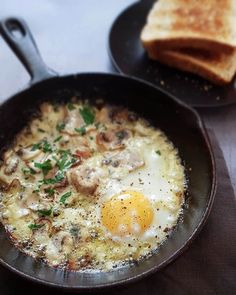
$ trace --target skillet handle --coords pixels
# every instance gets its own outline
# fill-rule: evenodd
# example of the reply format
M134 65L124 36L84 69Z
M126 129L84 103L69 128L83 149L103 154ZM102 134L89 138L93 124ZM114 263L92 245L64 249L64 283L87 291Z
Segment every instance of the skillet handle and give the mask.
M155 1L156 3L156 0L140 0L141 3L145 5L149 5L154 4Z
M31 77L30 83L33 84L51 77L57 76L57 73L47 67L43 61L39 52L36 44L27 25L24 20L19 18L11 17L1 20L0 25L0 32L4 39L16 55L19 58Z

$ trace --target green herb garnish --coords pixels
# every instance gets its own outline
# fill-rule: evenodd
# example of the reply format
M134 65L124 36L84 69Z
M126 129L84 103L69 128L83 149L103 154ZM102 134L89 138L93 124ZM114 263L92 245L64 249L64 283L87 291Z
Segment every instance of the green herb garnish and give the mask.
M51 152L53 151L51 144L49 143L45 140L44 139L42 148L44 153Z
M62 138L62 136L58 136L53 142L55 143L61 140Z
M50 210L39 210L37 211L40 217L50 216L52 212L52 208L48 209Z
M43 173L43 174L45 177L52 168L51 161L52 160L47 159L49 160L44 161L46 162L40 163L34 162L34 166L37 168L41 169Z
M65 204L65 200L66 201L68 197L70 197L72 193L70 192L66 192L68 193L63 194L60 199L60 203Z
M69 155L71 154L71 152L68 148L67 150L59 149L57 152L61 155L66 155L64 154Z
M58 159L55 157L52 158L56 161L56 164L59 169L59 170L63 171L69 168L70 168L70 167L75 161L75 159L73 158L69 159L68 156L69 156L69 152L67 151L63 151L65 152L61 152L62 155L60 159Z
M60 133L65 127L65 123L63 122L59 123L58 123L56 127L56 128Z
M95 115L93 109L89 106L85 106L79 110L80 113L83 118L84 121L86 125L88 125L93 124L95 119Z
M31 151L35 151L41 148L41 143L35 143L37 144L33 144L31 150Z
M86 134L86 130L85 126L83 126L79 128L75 128L74 130L82 135L82 136Z
M54 184L60 182L64 179L64 172L58 172L54 178L44 179L40 181L42 184L47 184L45 185L50 184Z
M56 183L62 181L64 178L65 177L63 172L58 172L54 179L56 182Z
M36 174L35 170L34 170L31 168L22 168L22 172L25 174L32 174L32 175Z
M42 227L43 226L45 225L43 224L29 224L28 227L32 230L36 230Z
M32 145L31 151L36 151L34 150L42 149L44 153L51 152L53 151L51 144L46 140L44 139L43 141Z
M157 149L156 154L161 155L161 153L159 149L158 151Z
M71 103L67 103L69 104L67 106L70 111L74 110L75 109L77 108Z
M49 194L48 195L48 196L52 196L55 192L56 191L52 188L47 188L46 190L45 188L45 193Z

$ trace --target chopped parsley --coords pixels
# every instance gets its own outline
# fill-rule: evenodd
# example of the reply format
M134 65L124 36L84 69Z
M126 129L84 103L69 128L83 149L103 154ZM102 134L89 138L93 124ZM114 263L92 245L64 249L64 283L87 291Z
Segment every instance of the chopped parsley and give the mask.
M51 161L52 160L47 159L49 160L44 161L46 162L40 163L34 162L34 166L37 168L41 169L43 173L43 174L45 177L52 168Z
M45 139L40 142L32 145L31 151L35 151L41 149L42 149L44 153L51 152L53 151L51 144Z
M156 154L161 155L161 153L159 149L158 151L157 149Z
M44 179L40 181L42 184L54 184L60 182L64 179L64 173L60 172L58 172L54 178Z
M61 155L67 154L65 155L70 155L71 153L70 149L65 150L63 149L59 149L57 152Z
M52 212L52 208L48 209L50 210L39 210L37 211L40 217L50 216Z
M95 115L93 109L89 106L85 106L79 110L80 113L86 125L88 125L93 124L95 119Z
M67 106L70 111L74 110L75 109L77 108L71 103L67 103L69 104Z
M58 136L53 142L55 143L61 140L62 138L62 136Z
M75 128L74 130L82 135L82 136L86 134L86 130L85 126L83 126L79 128Z
M34 170L31 168L22 168L22 172L25 174L32 174L32 175L36 174L35 170Z
M65 204L65 200L66 201L68 197L70 197L72 193L70 192L66 192L68 193L63 194L60 199L60 203Z
M33 144L31 150L31 151L35 151L41 148L41 143L35 143L37 144Z
M51 152L53 151L51 144L46 141L48 140L45 140L44 139L42 148L44 153Z
M52 196L55 192L56 191L52 188L47 188L46 190L45 188L45 193L49 194L48 195L48 196Z
M36 230L44 226L44 224L29 224L28 227L32 230Z
M60 150L61 156L60 160L55 157L52 158L56 161L56 164L59 169L59 170L63 171L71 167L71 165L77 160L74 158L69 158L70 152L71 151L64 151Z
M62 123L58 123L56 126L56 128L60 133L65 127L65 123L64 122L60 122Z

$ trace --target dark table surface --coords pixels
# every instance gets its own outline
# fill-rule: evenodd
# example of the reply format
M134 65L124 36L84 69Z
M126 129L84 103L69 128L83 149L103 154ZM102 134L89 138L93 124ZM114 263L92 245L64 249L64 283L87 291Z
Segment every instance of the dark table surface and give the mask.
M62 74L81 72L109 72L114 71L109 59L107 47L108 45L108 35L110 27L115 17L125 8L135 2L132 0L121 0L117 1L105 0L98 1L94 0L42 0L38 1L26 0L1 0L0 5L0 18L8 16L19 16L24 18L27 22L35 38L42 56L49 67ZM199 111L208 127L214 130L216 137L223 152L229 172L234 190L236 190L236 120L236 105L215 109L201 109ZM30 79L23 67L0 37L0 100L1 102L24 87Z

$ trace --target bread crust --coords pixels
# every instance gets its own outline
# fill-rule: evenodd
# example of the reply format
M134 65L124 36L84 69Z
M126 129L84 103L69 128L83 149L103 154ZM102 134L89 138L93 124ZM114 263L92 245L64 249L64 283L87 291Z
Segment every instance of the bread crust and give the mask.
M177 68L184 71L193 73L197 74L214 83L220 85L224 85L231 82L235 74L236 70L236 50L230 54L220 53L216 53L200 51L201 52L191 49L185 49L181 51L153 51L153 50L149 52L149 57L169 66Z
M144 48L148 49L151 46L157 46L161 49L175 49L191 47L211 50L213 45L215 51L232 52L236 46L236 0L203 0L199 1L187 0L159 0L154 5L147 18L147 22L141 33L141 38Z

